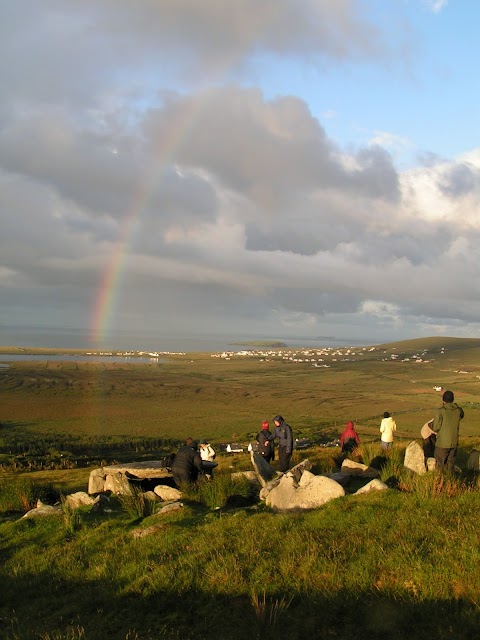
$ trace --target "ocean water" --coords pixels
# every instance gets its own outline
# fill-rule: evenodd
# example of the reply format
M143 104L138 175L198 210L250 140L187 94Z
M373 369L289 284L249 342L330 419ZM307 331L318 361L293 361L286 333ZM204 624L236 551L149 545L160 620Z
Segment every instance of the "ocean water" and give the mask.
M0 347L5 346L70 349L86 349L111 351L124 350L166 352L212 352L235 351L243 349L254 348L237 344L254 341L276 341L285 343L289 348L298 349L305 347L311 348L361 346L369 343L357 340L341 339L330 336L315 336L301 337L297 336L233 335L190 335L174 336L150 335L138 333L117 332L106 339L100 345L92 342L87 332L73 329L59 329L24 327L8 327L0 325Z

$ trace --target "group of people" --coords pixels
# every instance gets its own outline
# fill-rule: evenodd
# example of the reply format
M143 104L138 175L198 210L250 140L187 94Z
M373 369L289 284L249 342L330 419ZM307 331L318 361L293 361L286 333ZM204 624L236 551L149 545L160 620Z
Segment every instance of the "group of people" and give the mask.
M396 430L396 425L395 421L389 412L385 412L380 425L381 445L383 450L387 450L392 447L394 438L394 433ZM360 440L353 421L348 421L344 430L340 436L340 441L343 453L352 453L360 444Z
M177 486L196 482L200 474L211 478L213 470L217 465L214 461L216 453L207 440L201 440L199 444L189 436L185 445L178 450L171 465L172 476ZM260 455L269 463L275 458L274 440L278 439L278 448L279 470L283 472L288 470L293 451L293 435L292 430L281 415L277 415L274 419L275 428L270 432L268 420L262 423L262 428L257 437L257 441Z
M445 468L452 473L454 467L458 444L460 422L464 416L464 411L454 400L454 393L448 390L443 393L442 400L442 406L437 411L434 417L424 424L421 430L421 435L424 442L424 452L425 458L434 457L436 462L436 469L441 470ZM385 412L380 424L381 444L383 450L387 450L392 447L396 425L395 421L389 412ZM360 440L353 421L349 421L340 437L342 452L349 454L358 447Z
M464 418L464 410L454 402L454 392L445 390L442 399L443 403L433 418L422 427L421 434L424 441L424 450L425 458L434 457L436 461L436 468L453 471L457 451L460 421ZM195 482L200 474L211 476L213 469L218 464L214 462L216 453L207 440L201 440L199 444L189 436L185 446L181 447L177 453L171 467L173 477L177 485ZM278 469L282 472L288 471L293 451L293 433L291 427L280 414L273 419L274 427L271 432L268 421L263 421L261 429L256 438L258 445L258 453L269 463L275 459L274 441L278 439ZM392 447L396 425L395 421L387 410L383 416L380 426L381 442L382 449L386 451ZM342 451L347 454L353 452L361 443L353 421L348 421L344 430L340 436Z

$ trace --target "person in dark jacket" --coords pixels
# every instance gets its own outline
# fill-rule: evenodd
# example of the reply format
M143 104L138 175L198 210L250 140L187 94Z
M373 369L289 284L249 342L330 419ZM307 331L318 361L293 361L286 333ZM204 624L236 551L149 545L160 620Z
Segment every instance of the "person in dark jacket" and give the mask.
M360 441L358 434L355 429L355 425L352 421L348 421L345 429L340 436L340 440L342 448L342 453L350 453L355 450L358 446Z
M195 483L200 473L203 473L204 469L198 449L197 442L188 437L186 441L186 445L180 448L177 453L171 468L174 481L178 487L183 483Z
M268 436L272 435L269 429L269 424L266 420L262 422L262 430L258 434L256 440L258 444L258 451L263 458L269 463L274 459L274 442L268 440Z
M291 427L286 423L281 415L277 415L274 419L275 427L274 431L267 438L268 441L274 441L277 437L279 441L278 451L279 463L278 471L285 472L288 470L293 451L293 435Z
M443 395L443 405L437 412L434 419L433 430L437 435L435 446L434 456L436 461L436 469L441 470L445 467L448 471L453 472L457 450L459 433L459 425L464 416L464 410L454 402L454 393L448 389Z

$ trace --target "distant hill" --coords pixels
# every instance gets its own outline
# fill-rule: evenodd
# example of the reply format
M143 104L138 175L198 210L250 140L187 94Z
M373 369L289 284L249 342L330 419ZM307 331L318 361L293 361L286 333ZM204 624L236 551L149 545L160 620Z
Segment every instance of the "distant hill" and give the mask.
M465 349L480 348L480 338L463 338L434 336L436 337L432 337L418 338L376 345L377 349L383 348L387 350L397 349L397 351L408 352L410 351L415 352L427 350L430 352L440 352L442 349L450 351L465 350Z
M267 348L286 348L287 344L283 342L279 341L267 341L258 340L256 341L252 341L234 342L230 344L237 346L243 346Z

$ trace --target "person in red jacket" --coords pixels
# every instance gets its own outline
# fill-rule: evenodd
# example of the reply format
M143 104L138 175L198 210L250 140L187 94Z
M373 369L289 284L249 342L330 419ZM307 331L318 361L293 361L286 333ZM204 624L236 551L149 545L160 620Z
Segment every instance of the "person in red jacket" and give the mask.
M342 452L347 453L351 452L358 447L360 441L358 434L355 429L354 423L352 421L348 421L345 429L340 436L340 440L342 448Z
M271 434L268 421L264 420L262 424L262 430L258 434L256 440L258 444L258 451L269 464L274 458L274 442L268 440L268 438Z

